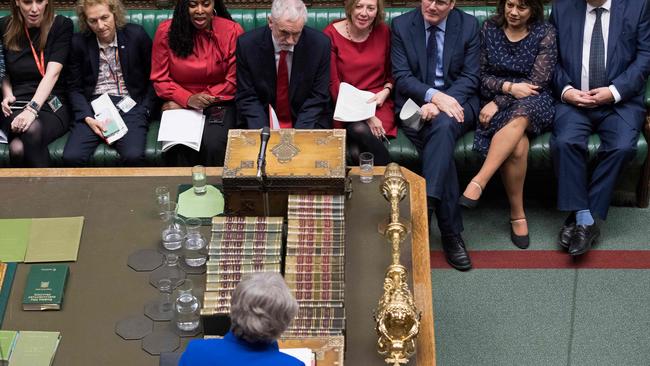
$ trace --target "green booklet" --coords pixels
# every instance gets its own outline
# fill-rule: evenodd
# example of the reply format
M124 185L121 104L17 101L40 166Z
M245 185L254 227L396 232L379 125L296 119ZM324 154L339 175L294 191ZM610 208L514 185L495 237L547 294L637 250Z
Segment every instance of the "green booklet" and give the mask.
M9 364L12 366L48 366L52 364L60 339L60 332L32 331L19 331L14 348L11 354Z
M17 333L16 331L6 330L0 330L0 366L7 366L9 359L14 347Z
M32 265L29 271L25 287L23 298L23 310L59 310L62 304L65 285L68 276L69 268L67 264L39 264Z

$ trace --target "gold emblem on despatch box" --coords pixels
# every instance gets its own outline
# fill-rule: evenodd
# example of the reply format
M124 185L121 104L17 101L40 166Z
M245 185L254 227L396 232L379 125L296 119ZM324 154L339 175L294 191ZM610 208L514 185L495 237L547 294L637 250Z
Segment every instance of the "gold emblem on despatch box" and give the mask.
M280 130L280 143L273 147L271 151L273 155L277 158L279 163L288 163L296 156L300 153L300 149L294 144L294 129L289 129L285 130Z
M49 286L49 281L43 281L40 283L40 287L43 288L48 288Z

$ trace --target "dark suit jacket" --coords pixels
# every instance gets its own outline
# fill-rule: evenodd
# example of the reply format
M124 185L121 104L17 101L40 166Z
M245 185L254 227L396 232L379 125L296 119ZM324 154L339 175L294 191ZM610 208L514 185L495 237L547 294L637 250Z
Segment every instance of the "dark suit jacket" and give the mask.
M294 128L304 129L323 128L331 128L331 110L329 89L330 75L330 41L323 33L305 26L299 40L294 49L289 89L289 97ZM277 76L271 30L267 25L243 34L238 40L236 49L237 81L236 103L241 122L246 124L250 129L257 129L269 125L268 104L275 105Z
M131 112L142 113L148 117L156 97L150 78L152 41L142 26L128 23L125 27L117 30L118 53L121 67L126 86L130 96L137 104ZM68 93L75 120L83 121L85 117L94 116L90 102L97 83L99 69L99 48L95 34L91 32L73 34L73 38L68 70Z
M650 72L650 12L648 0L618 0L611 2L606 69L608 82L616 87L621 96L621 101L614 105L614 110L632 127L640 129L646 112L643 99L646 81ZM558 100L563 89L567 84L579 89L581 81L582 48L586 10L586 2L574 0L557 0L553 2L551 22L557 28L559 57L555 72L553 85Z
M471 107L474 116L478 116L479 106L480 44L478 22L476 18L454 7L448 15L445 34L443 57L443 71L444 85L440 90L453 97L462 105ZM395 81L396 96L395 101L397 114L408 98L421 105L425 103L424 96L427 90L433 86L425 84L427 66L427 61L424 19L419 7L394 19L392 23L392 45L391 54L393 74Z

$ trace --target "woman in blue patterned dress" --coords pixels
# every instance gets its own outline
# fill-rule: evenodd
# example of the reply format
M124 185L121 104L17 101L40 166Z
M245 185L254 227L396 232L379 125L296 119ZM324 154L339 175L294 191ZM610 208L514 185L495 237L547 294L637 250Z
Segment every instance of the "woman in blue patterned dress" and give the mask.
M4 55L2 43L0 40L0 83L4 78L5 74Z
M542 0L499 0L495 17L484 22L481 33L481 97L484 105L480 112L473 148L485 156L485 161L477 175L472 178L459 201L461 205L471 208L476 206L484 187L499 168L511 208L511 239L516 246L525 249L529 244L528 228L523 205L523 189L530 138L550 129L554 114L554 101L549 87L557 59L556 30L544 20Z

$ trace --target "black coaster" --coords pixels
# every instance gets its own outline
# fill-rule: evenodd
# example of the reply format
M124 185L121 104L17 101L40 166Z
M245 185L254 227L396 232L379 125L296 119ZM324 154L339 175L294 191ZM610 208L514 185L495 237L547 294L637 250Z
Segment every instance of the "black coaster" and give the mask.
M160 300L154 300L147 303L144 308L144 314L149 318L155 321L170 321L173 317L173 300L170 304L170 308L169 311L160 311Z
M142 349L152 355L158 355L164 352L172 352L179 348L180 344L179 336L168 330L157 330L145 337L142 341Z
M136 271L152 271L157 268L161 266L164 260L164 257L158 250L144 249L143 250L139 250L131 254L128 258L127 265Z
M134 340L141 339L151 333L153 329L153 321L147 317L143 315L136 315L121 320L116 323L115 332L121 337L126 340Z

